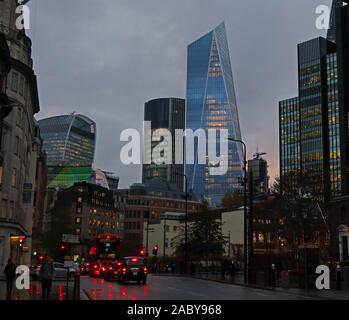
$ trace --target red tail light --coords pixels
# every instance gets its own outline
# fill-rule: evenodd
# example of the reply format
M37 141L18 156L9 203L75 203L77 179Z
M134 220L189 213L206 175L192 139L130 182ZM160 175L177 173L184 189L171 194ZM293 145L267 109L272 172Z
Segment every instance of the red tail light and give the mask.
M104 267L102 267L102 271L106 271L106 268Z
M127 270L125 269L127 268L123 268L122 271L124 274L125 274Z
M144 271L144 273L147 274L148 272L148 270L145 266Z
M96 270L98 266L96 265L94 265L94 267Z
M112 270L114 268L110 267L109 266L109 270Z

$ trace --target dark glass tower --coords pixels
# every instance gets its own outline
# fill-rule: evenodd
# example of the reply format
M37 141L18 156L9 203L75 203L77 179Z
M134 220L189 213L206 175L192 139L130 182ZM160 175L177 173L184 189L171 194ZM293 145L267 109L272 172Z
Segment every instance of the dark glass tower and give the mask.
M144 183L148 180L155 178L160 178L176 185L183 191L183 184L184 164L176 164L175 151L176 142L175 139L175 130L184 130L185 126L185 100L177 98L163 98L149 101L145 104L144 121L150 121L152 125L151 129L152 133L156 130L166 129L170 131L172 135L172 164L156 164L153 158L152 160L152 164L143 164L143 182ZM154 142L151 147L152 150L159 142Z
M279 113L280 151L280 171L281 185L287 183L289 187L284 190L290 194L286 196L291 197L296 192L297 184L295 177L300 171L300 133L299 110L299 102L298 97L296 97L279 102Z
M321 199L327 201L341 195L341 146L338 85L337 56L335 44L323 38L317 38L298 45L299 97L280 102L280 157L281 181L292 180L292 175L296 179L293 181L297 184L296 172L311 181L311 193ZM288 191L299 192L289 187Z
M186 127L193 130L204 129L207 133L211 130L228 129L230 137L241 140L241 134L232 71L225 25L223 23L216 28L188 46L187 79L187 112ZM194 164L187 164L185 168L189 183L189 188L201 199L206 198L213 204L219 204L225 193L229 191L241 191L241 183L243 162L242 145L233 143L229 147L228 172L224 175L210 175L210 163L199 164L196 158ZM219 144L216 149L219 150Z
M89 166L91 167L94 160L96 136L96 126L95 122L85 116L76 114L58 116L40 120L39 123L40 128L44 142L43 147L47 155L47 166Z
M341 0L333 0L332 4L330 22L330 27L328 31L327 38L330 41L335 43L336 41L336 8L342 7L343 5L343 1Z

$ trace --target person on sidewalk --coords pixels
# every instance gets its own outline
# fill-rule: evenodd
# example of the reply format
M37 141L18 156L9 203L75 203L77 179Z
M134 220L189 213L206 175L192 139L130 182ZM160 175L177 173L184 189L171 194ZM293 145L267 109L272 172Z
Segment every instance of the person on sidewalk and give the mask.
M39 276L41 281L42 289L42 300L48 300L51 292L53 278L54 276L54 267L52 262L46 254L44 261L40 268Z
M11 300L13 287L13 283L15 279L16 275L16 265L12 263L12 259L8 259L8 263L5 268L4 271L5 276L6 274L6 294L7 300Z

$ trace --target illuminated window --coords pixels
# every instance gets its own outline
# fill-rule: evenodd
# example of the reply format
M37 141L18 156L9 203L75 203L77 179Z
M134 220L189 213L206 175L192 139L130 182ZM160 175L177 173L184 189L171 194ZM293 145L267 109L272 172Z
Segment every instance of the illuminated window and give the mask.
M258 242L264 242L264 240L265 238L263 233L258 233Z

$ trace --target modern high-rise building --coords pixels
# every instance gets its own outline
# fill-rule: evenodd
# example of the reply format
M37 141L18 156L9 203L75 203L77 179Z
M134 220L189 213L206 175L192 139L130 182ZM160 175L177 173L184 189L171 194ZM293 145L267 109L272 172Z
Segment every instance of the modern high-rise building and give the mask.
M248 173L252 179L253 191L253 197L263 196L267 195L269 191L269 184L268 165L267 161L261 157L267 153L261 153L257 152L254 156L254 158L248 161Z
M312 193L325 200L341 195L340 152L338 82L336 46L332 42L320 37L298 44L299 97L280 102L280 139L281 181L287 178L288 182L294 178L294 183L297 184L297 175L304 174L312 181Z
M296 192L298 186L297 185L296 175L300 172L300 137L299 102L298 97L296 97L279 102L279 119L280 147L280 171L281 187L287 179L288 187L285 191L290 194L286 195L289 197Z
M327 34L327 40L336 43L336 8L342 7L344 2L343 0L333 0L332 4L330 20L330 27Z
M184 165L176 163L176 159L175 148L177 144L175 130L185 130L185 100L177 98L163 98L149 101L145 104L144 121L148 121L151 122L151 128L152 134L158 130L170 130L172 137L172 164L158 164L157 159L151 159L153 164L143 164L143 184L147 180L156 178L160 178L176 185L181 189L183 189L183 183ZM151 142L151 150L146 150L144 151L150 153L159 142ZM166 159L166 154L162 156Z
M199 129L204 129L207 136L209 131L227 129L231 138L241 140L241 134L230 57L225 25L223 22L216 28L188 46L187 79L186 124L186 128L195 131ZM229 147L228 164L228 172L224 175L210 175L210 167L217 165L208 161L201 165L195 155L195 164L186 163L185 171L188 177L189 187L199 199L208 199L213 205L219 205L226 192L238 191L242 189L241 180L243 173L243 156L242 145L238 143L231 143ZM219 140L217 140L217 152L219 152ZM198 145L196 143L195 152L197 154Z
M349 256L349 151L348 147L349 135L348 127L349 79L349 64L348 60L349 50L349 6L339 1L333 0L331 26L327 40L323 38L316 38L298 45L299 97L293 99L280 102L280 138L281 186L285 187L283 181L293 174L295 178L294 192L299 192L301 188L308 187L308 199L326 204L329 215L328 221L324 225L324 231L330 229L331 237L331 252L330 256L338 261L345 261ZM302 180L298 180L302 187L297 184L297 170ZM298 196L305 194L300 192ZM292 194L286 195L292 198Z
M44 149L47 154L47 166L91 166L94 160L96 137L96 125L94 121L85 116L77 114L71 114L69 115L57 116L40 120L39 123L43 139L44 139Z

